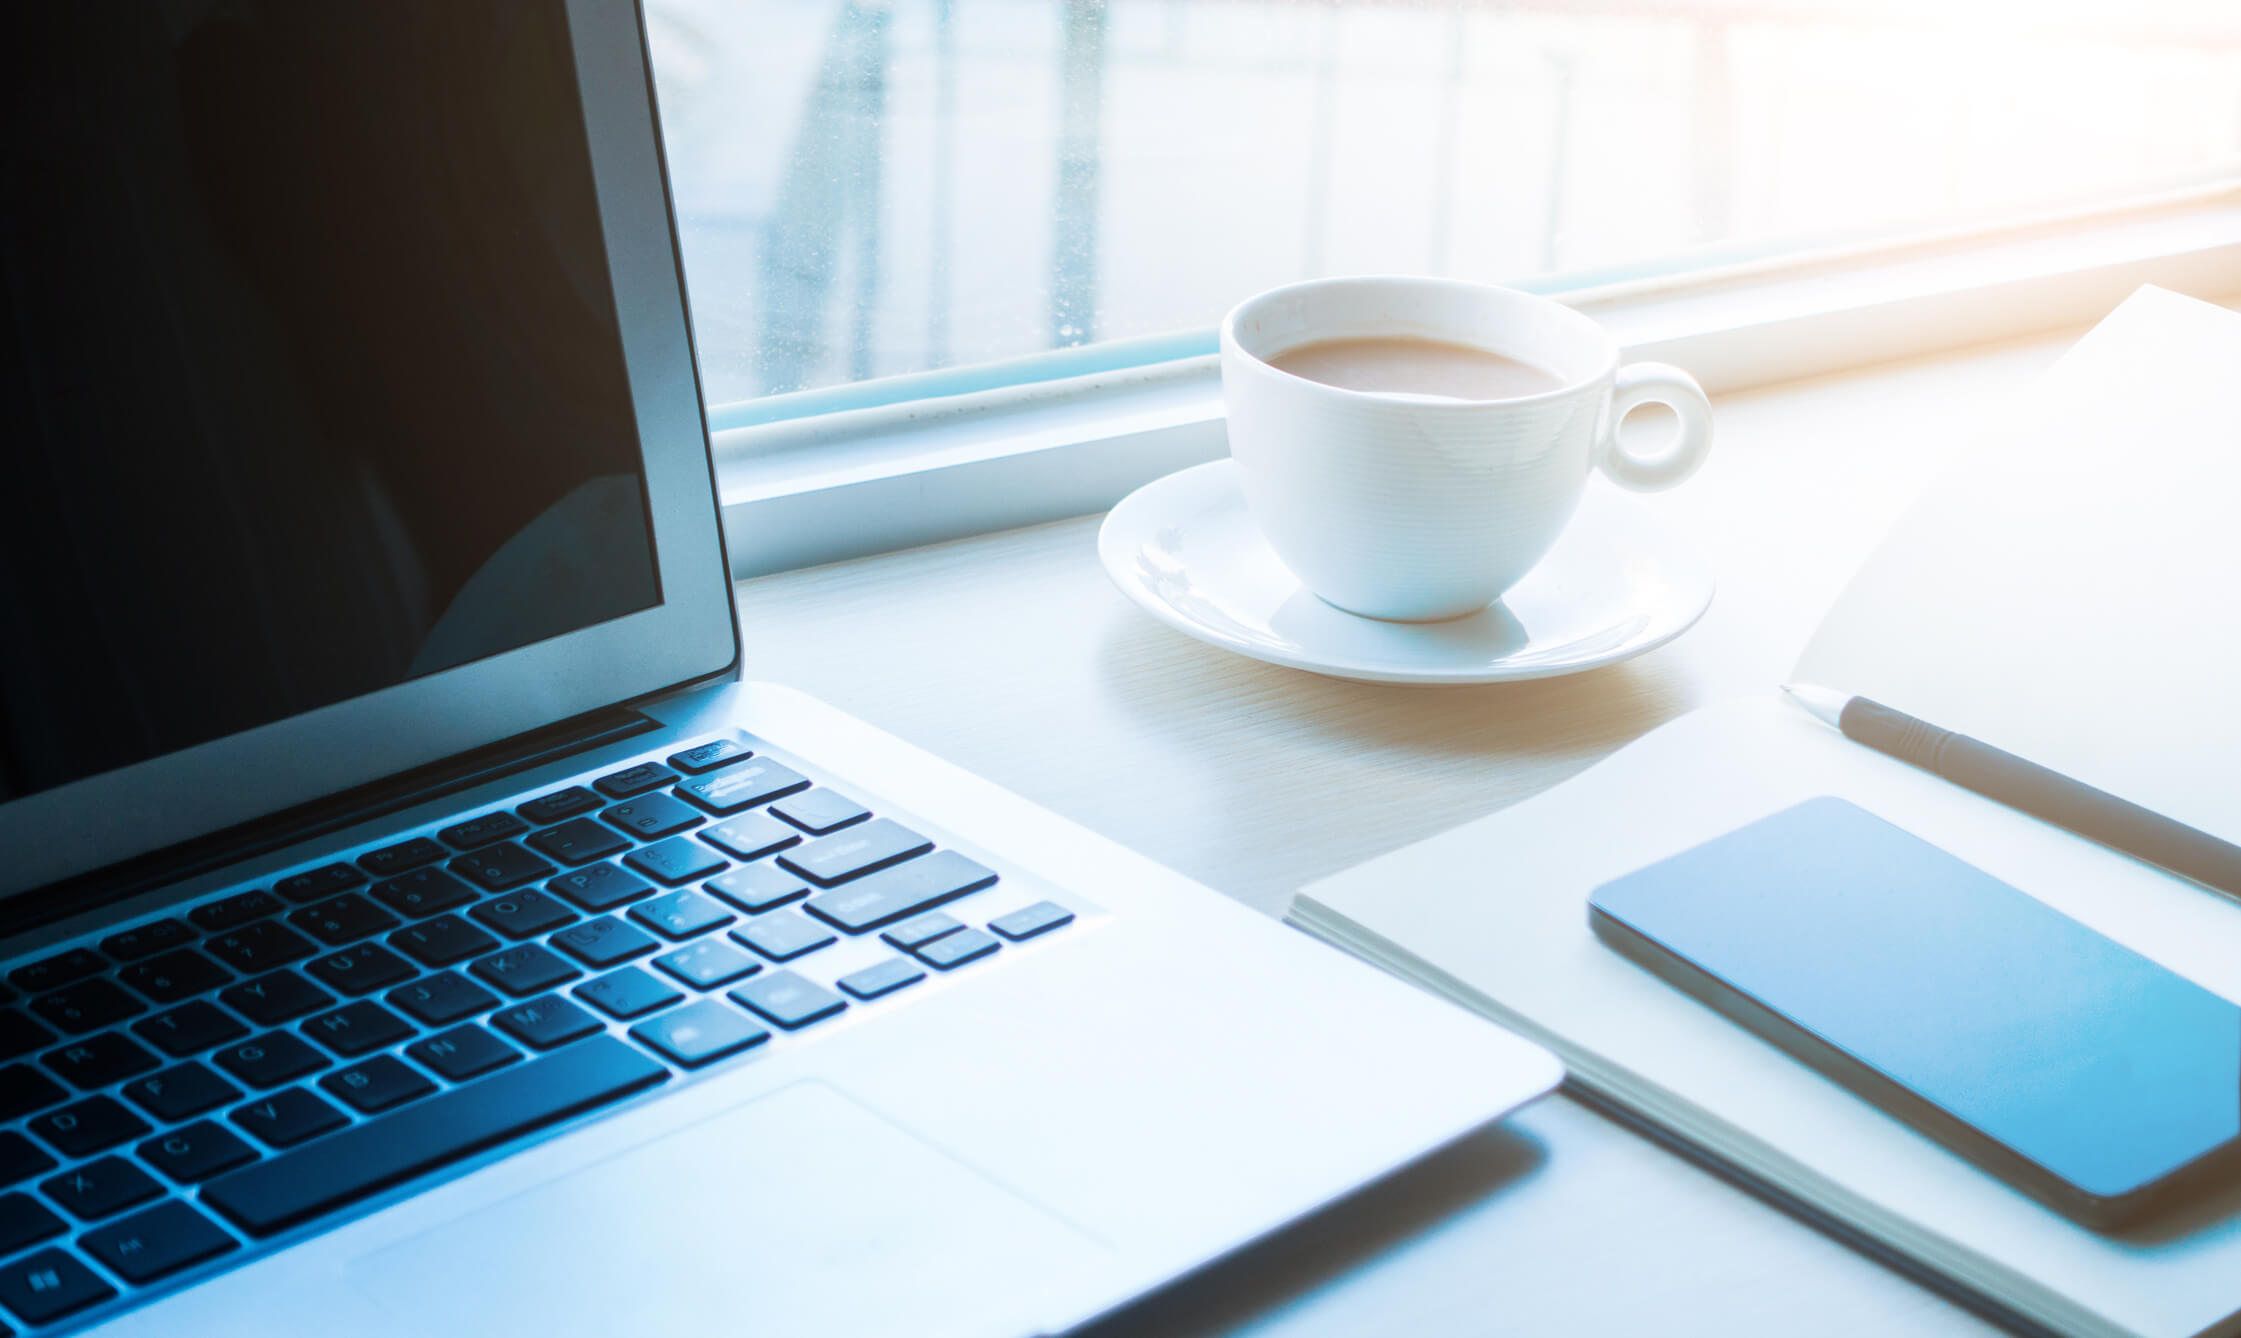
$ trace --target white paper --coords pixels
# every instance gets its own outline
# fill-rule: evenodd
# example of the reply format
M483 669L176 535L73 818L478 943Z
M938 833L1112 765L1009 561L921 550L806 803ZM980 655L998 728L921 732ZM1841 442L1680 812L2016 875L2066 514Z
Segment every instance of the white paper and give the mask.
M1941 727L1959 730L2223 838L2241 844L2241 462L2241 314L2153 288L2142 288L2084 338L2002 414L1996 433L1909 512L1833 606L1798 662L1793 678L1875 698Z

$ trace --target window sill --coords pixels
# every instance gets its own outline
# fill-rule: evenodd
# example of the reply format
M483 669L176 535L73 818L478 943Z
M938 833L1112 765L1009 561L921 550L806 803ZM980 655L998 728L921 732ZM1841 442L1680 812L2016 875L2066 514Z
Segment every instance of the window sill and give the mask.
M1715 393L2089 323L2145 282L2210 300L2241 296L2241 186L2232 182L2124 207L1558 294L1611 329L1630 360L1655 359L1685 367ZM1102 510L1150 479L1227 453L1216 359L1196 357L933 399L914 399L716 431L712 438L733 576L743 578Z

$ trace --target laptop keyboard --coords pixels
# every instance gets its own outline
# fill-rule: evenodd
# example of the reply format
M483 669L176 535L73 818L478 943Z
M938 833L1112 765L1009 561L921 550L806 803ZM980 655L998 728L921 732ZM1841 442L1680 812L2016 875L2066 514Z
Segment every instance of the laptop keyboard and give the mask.
M8 971L0 1005L0 1305L25 1327L92 1322L197 1268L238 1261L252 1245L453 1162L696 1071L763 1050L1073 921L1070 909L1045 900L984 919L969 910L1001 906L996 872L727 737L478 811L264 886L233 891Z

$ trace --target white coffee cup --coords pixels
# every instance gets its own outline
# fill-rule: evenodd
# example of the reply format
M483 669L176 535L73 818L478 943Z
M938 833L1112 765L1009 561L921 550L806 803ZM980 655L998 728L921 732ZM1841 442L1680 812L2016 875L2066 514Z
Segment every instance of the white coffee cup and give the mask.
M1676 485L1698 469L1710 447L1711 412L1703 391L1685 371L1653 362L1620 367L1618 345L1594 320L1547 298L1488 284L1441 278L1356 277L1307 281L1264 292L1232 309L1221 326L1221 363L1230 450L1241 471L1245 501L1272 548L1308 589L1342 610L1387 620L1430 621L1465 615L1493 603L1547 553L1571 517L1594 468L1631 490L1652 491ZM1344 389L1279 370L1267 361L1308 342L1357 337L1412 337L1476 346L1545 369L1562 383L1548 392L1494 400L1442 400ZM1652 402L1671 406L1680 421L1675 439L1661 451L1635 455L1618 444L1618 423L1632 407Z

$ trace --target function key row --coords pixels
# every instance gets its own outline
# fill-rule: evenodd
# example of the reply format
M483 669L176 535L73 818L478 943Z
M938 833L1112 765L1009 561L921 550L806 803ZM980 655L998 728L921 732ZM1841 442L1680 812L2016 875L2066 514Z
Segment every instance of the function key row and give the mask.
M270 892L252 889L203 904L188 913L194 927L169 918L115 934L101 942L101 953L81 946L13 970L8 982L26 993L43 992L101 972L115 962L130 962L189 942L200 933L218 933L282 911L287 903L305 906L366 885L370 877L384 880L375 890L396 893L395 877L434 863L458 851L471 851L598 808L607 802L591 789L576 785L526 801L512 811L496 810L444 827L435 838L416 837L365 853L353 864L336 862L277 880ZM679 772L701 775L752 757L751 749L725 738L671 755L669 765L642 763L599 779L595 784L610 797L627 797L681 779ZM553 871L521 853L503 852L468 866L487 890L501 890ZM605 857L628 845L600 829L597 854L588 843L563 854L556 848L545 852L574 865ZM687 810L681 823L675 810L657 807L662 836L699 820ZM612 819L616 826L638 835L646 830L643 806Z
M100 941L99 950L116 962L132 962L191 942L200 937L200 932L179 919L162 919L111 935Z
M527 831L530 825L514 813L504 810L496 810L442 828L437 834L438 839L456 850L471 850Z
M666 759L669 765L681 772L692 775L701 775L753 757L752 751L735 739L723 738L673 753Z
M583 786L575 786L531 799L517 806L515 812L531 825L542 826L588 812L601 806L604 801L598 794Z
M361 855L356 862L375 878L388 878L437 861L450 853L448 848L436 840L424 836L414 838Z
M757 759L676 785L676 794L712 814L726 816L810 788L811 781L797 771L769 759Z
M336 863L283 878L274 884L273 892L294 904L307 904L365 884L369 879L364 872L351 864Z
M104 971L114 962L130 962L191 941L197 934L221 932L286 909L282 902L305 906L366 885L371 877L387 880L442 859L456 851L470 851L597 808L606 802L595 791L577 785L526 801L513 811L495 810L440 829L436 839L417 837L359 855L355 864L335 862L278 880L269 893L253 889L207 903L188 913L194 929L175 919L161 920L104 938L98 952L81 946L13 970L8 982L25 993L43 992ZM612 798L628 797L681 779L680 772L700 776L754 756L736 740L722 739L671 755L668 766L650 761L602 777L593 784ZM501 856L489 877L512 887L527 879L512 878L511 870L526 866L512 856ZM583 863L623 848L613 844L597 855L580 851L566 862ZM617 814L615 824L636 835L644 826L630 823L628 814ZM682 830L675 813L660 810L669 830Z
M674 783L680 779L679 774L662 763L645 762L599 777L592 782L593 788L612 799L627 798Z

